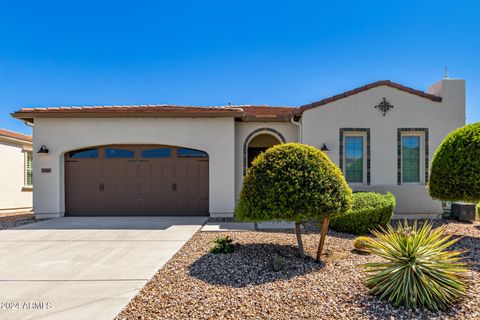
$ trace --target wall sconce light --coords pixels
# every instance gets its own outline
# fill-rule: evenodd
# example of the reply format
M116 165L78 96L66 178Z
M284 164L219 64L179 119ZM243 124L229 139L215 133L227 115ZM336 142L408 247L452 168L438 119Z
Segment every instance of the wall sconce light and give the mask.
M325 143L323 143L322 148L321 146L320 151L324 152L328 152L330 151L328 147L327 147Z
M37 153L41 154L45 154L49 153L49 151L45 145L42 145Z

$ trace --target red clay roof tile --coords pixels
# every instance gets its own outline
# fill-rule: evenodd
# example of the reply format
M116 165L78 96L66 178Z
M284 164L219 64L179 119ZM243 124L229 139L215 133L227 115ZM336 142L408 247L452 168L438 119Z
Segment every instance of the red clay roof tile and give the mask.
M224 115L242 119L269 118L273 118L283 120L287 120L294 115L299 116L306 110L330 103L359 93L374 88L381 86L387 86L434 101L441 102L441 97L408 87L402 85L388 80L381 80L327 98L310 104L304 105L299 108L295 107L278 106L258 105L238 105L216 106L199 106L177 105L133 105L127 106L123 105L107 106L79 106L59 107L37 108L24 108L12 114L17 118L33 120L33 114L81 114L102 113L109 114L116 113L120 114L131 113L158 113L173 114L177 116L183 115L187 116L195 114L198 116L219 116Z
M0 129L0 137L5 137L9 138L23 141L32 142L32 136L23 134L21 133L15 132L8 130L4 129Z
M325 99L301 106L295 113L300 116L303 112L303 111L323 105L325 105L343 98L351 96L367 90L381 86L386 86L390 87L412 94L434 101L439 102L443 101L441 97L418 90L408 87L402 85L388 80L381 80L345 92Z

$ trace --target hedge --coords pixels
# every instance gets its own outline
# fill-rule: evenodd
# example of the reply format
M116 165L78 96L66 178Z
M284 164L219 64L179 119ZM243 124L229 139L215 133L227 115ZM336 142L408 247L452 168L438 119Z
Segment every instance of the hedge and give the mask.
M448 134L435 153L431 165L430 176L427 187L431 197L437 199L445 201L460 201L474 203L480 202L480 122L457 129L449 134Z
M346 212L351 208L352 200L352 192L345 180L340 170L324 153L313 147L297 143L288 143L275 146L258 156L253 162L244 179L239 203L236 212L237 219L247 221L258 221L281 220L294 221L299 223L311 220L318 220L328 215L332 216Z
M333 217L330 223L331 228L337 231L342 232L360 235L369 233L370 230L379 227L379 226L384 227L389 224L394 212L396 201L395 197L391 193L383 194L372 192L359 192L353 194L353 205L352 209L344 214Z

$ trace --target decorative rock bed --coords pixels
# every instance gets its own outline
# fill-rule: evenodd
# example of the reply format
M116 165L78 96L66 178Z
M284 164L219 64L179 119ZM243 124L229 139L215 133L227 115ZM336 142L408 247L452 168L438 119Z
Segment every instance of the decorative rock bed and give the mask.
M21 211L23 212L16 212L6 213L0 214L0 230L8 229L17 227L22 225L31 223L36 222L34 215L32 212L27 212Z
M220 233L198 232L154 277L119 315L118 319L326 319L480 319L480 269L478 265L473 265L468 277L472 284L465 300L447 312L413 311L387 304L370 295L362 280L364 276L359 265L378 258L372 256L352 253L354 236L332 232L327 239L327 248L323 265L313 262L319 234L312 233L304 235L305 249L310 258L304 260L298 259L294 233L277 232L230 232ZM469 250L469 262L480 262L480 223L464 224L451 222L448 227L449 232L465 236L455 247ZM238 245L233 254L209 254L208 249L212 246L211 242L215 237L229 235ZM276 255L281 256L281 270L277 273L267 267L268 260Z

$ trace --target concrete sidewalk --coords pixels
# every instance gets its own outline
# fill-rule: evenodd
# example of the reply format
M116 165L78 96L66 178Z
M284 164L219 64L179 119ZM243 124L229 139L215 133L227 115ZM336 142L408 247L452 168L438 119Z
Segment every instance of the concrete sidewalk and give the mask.
M201 230L203 232L233 232L252 231L256 230L260 231L265 230L293 230L295 226L294 222L274 221L268 222L258 222L256 228L254 223L244 222L209 222L204 225Z
M207 218L199 217L90 217L88 218L59 218L27 225L14 229L0 231L0 305L0 319L113 319L146 283L183 245L203 224Z

